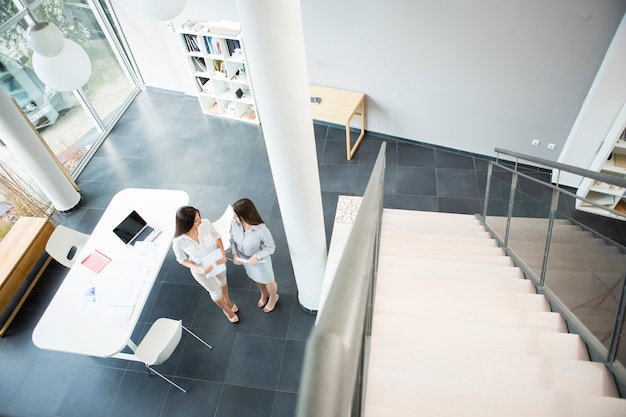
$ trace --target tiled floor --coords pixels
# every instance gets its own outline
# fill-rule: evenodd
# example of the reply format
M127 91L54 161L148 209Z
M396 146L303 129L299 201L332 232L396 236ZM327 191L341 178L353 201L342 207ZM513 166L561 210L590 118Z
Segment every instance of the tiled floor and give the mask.
M300 369L307 337L316 318L300 308L286 240L260 127L203 116L195 99L158 92L142 92L78 178L84 202L76 212L59 217L60 222L89 234L114 194L127 187L182 189L189 193L192 205L199 207L204 218L217 219L228 204L243 196L253 199L276 239L277 250L273 260L281 297L278 307L269 316L256 307L257 290L240 267L229 265L228 280L232 299L240 306L240 324L230 324L201 287L195 283L188 270L178 264L168 255L133 338L138 340L157 317L182 318L185 324L215 347L212 351L186 336L172 358L159 369L190 391L185 395L158 377L148 378L143 365L112 359L100 359L40 350L31 343L32 330L67 271L53 262L4 338L0 339L0 416L109 416L157 417L161 416L292 417L299 388ZM387 158L385 207L465 213L481 212L487 168L487 160L391 138L367 135L353 161L345 160L344 130L317 124L315 129L327 238L329 244L338 195L362 195L381 142L387 140ZM536 176L548 180L546 173L536 172Z

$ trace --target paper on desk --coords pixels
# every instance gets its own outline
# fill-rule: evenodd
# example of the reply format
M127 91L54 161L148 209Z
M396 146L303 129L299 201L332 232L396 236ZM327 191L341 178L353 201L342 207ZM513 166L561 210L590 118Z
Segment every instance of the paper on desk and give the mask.
M220 264L216 264L216 261L222 258L222 252L219 248L202 258L201 262L203 267L208 267L209 265L213 265L213 269L206 275L209 276L213 276L225 271L226 269L226 263Z

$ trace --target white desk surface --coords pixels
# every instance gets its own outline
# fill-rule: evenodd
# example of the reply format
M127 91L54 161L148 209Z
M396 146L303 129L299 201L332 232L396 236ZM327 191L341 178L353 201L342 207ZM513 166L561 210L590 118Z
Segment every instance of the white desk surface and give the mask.
M81 252L33 332L32 338L35 345L45 349L102 357L114 356L128 345L132 345L130 338L168 251L175 231L175 213L179 207L188 204L189 197L185 192L176 190L124 189L114 196ZM134 246L127 246L111 231L131 210L136 210L148 223L160 228L161 232L153 242L147 243L139 242ZM99 250L112 260L97 274L80 262L95 250ZM95 287L95 302L91 302L84 295L85 290Z

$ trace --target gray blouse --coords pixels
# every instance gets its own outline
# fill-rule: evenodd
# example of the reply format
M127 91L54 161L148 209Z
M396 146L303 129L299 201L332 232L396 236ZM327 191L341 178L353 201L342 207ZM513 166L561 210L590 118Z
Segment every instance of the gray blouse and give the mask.
M244 232L243 226L232 219L231 225L230 240L233 254L246 258L256 255L260 260L275 253L275 244L269 228L265 224L253 225L250 231Z

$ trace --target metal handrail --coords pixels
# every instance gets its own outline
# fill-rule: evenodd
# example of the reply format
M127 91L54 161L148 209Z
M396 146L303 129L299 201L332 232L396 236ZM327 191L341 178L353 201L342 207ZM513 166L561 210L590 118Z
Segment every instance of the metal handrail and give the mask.
M503 154L545 166L550 168L568 172L578 175L582 177L586 177L620 186L626 188L626 179L578 167L525 154L500 148L495 148L494 151L498 154Z
M523 270L525 275L533 281L538 288L549 300L554 310L559 312L566 320L570 329L581 336L593 357L598 358L606 364L620 386L626 387L626 370L622 363L618 366L615 362L619 341L619 336L623 327L626 313L626 279L620 295L610 344L607 349L597 338L552 290L545 283L545 276L549 268L548 263L554 221L557 216L559 199L561 194L584 201L592 206L620 217L626 217L624 214L600 205L595 202L548 183L543 182L517 171L517 166L513 169L500 164L496 161L490 163L486 191L485 202L481 220L484 226L505 250L508 256L512 258L517 266ZM508 244L514 201L515 190L519 176L538 183L552 191L549 221L546 233L546 239L542 267L538 276ZM490 185L493 165L512 173L511 182L511 193L509 197L509 206L505 236L499 236L488 223L487 218ZM496 152L508 155L552 168L557 169L619 186L626 187L626 181L621 178L592 171L511 151L495 148ZM586 226L584 227L595 233L598 233Z
M346 247L338 266L323 308L318 313L317 323L308 339L305 352L296 417L334 417L361 416L362 412L368 355L374 284L376 276L380 227L382 214L386 143L382 143L380 150L357 215L347 240Z

